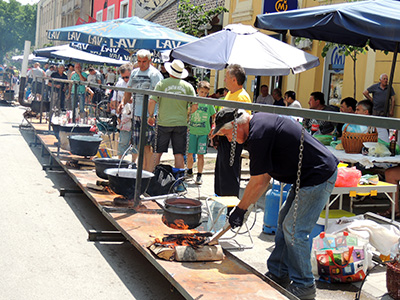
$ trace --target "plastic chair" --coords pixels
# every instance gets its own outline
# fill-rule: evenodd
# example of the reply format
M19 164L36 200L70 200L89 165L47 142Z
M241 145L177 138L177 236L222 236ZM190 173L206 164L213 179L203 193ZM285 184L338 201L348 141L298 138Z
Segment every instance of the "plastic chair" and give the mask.
M216 196L207 198L205 202L206 203L207 211L211 223L211 227L209 230L211 231L219 225L223 225L221 223L221 216L223 219L222 223L225 223L226 219L223 215L224 211L226 211L230 208L234 208L240 201L237 197L231 196L224 196L220 197ZM226 246L221 245L223 248L228 250L233 249L237 250L252 249L254 244L247 222L246 217L244 224L237 231L231 230L234 232L233 235L226 237L222 237L218 240L221 242L225 242ZM240 234L246 234L250 240L250 244L246 245L239 243L236 238ZM217 209L217 213L215 217L213 217L213 211L210 202L214 202L214 204L220 206ZM244 226L246 231L240 233L240 229ZM248 212L251 212L252 208L248 208ZM221 228L217 228L218 231Z

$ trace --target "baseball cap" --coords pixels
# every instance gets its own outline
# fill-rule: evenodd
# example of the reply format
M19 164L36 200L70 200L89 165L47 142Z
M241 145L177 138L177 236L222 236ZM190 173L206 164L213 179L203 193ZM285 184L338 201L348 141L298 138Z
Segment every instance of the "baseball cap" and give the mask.
M213 132L213 134L215 134L226 124L234 120L235 118L235 114L237 114L236 118L242 115L242 111L238 113L238 109L230 108L224 108L217 113L215 119L215 128Z

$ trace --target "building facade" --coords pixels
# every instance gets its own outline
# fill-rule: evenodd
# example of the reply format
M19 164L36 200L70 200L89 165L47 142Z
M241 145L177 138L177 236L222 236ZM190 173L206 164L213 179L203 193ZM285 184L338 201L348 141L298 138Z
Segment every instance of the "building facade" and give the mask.
M88 21L88 18L92 16L92 1L78 0L41 0L37 5L37 12L36 35L35 48L41 48L50 42L47 38L47 30L75 25L80 17L83 20ZM55 45L63 44L66 42L60 41L51 41Z

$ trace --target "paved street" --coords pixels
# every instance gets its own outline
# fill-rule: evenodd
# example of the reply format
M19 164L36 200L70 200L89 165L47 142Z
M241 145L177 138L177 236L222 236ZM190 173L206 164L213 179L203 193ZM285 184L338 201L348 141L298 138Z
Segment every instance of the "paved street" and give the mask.
M41 157L40 147L28 147L33 140L32 130L19 129L22 119L23 108L19 107L0 106L0 162L6 172L1 176L2 188L2 209L0 215L0 224L3 231L0 238L1 252L0 267L5 275L0 282L2 293L1 299L168 299L183 299L178 293L173 291L168 281L128 242L91 242L87 240L87 231L91 229L110 230L114 229L87 197L81 194L68 194L64 197L59 196L58 188L77 188L65 173L54 171L43 171L41 165L48 162L48 157ZM261 197L252 234L255 244L253 250L231 251L262 274L267 271L265 262L273 248L274 236L262 233L262 224L265 198ZM391 299L386 295L386 269L379 266L368 278L363 287L362 299ZM317 299L354 299L359 285L343 284L331 285L318 283ZM207 157L209 171L204 175L204 182L200 189L189 181L189 196L204 198L213 194L213 181L212 164L216 154L211 150ZM244 235L237 239L244 243L250 242ZM171 154L163 156L163 160L172 159ZM254 220L255 213L250 216L250 222ZM243 189L247 182L242 181Z
M177 292L172 292L169 282L129 243L91 242L87 241L89 229L106 230L114 229L87 197L81 194L68 194L64 197L59 196L58 187L76 187L66 174L55 171L43 171L41 165L48 162L48 157L42 158L40 154L40 147L29 147L28 143L33 141L32 131L18 130L22 120L23 108L0 106L0 161L4 171L1 176L2 208L0 212L0 225L3 230L0 236L0 268L3 274L0 283L1 299L10 300L33 299L49 300L60 299L168 299L183 299Z

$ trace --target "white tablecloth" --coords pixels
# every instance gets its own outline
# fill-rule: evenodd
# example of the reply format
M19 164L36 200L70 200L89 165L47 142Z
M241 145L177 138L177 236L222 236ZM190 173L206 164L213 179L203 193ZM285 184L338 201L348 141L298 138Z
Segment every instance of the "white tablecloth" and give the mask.
M400 164L400 155L384 157L378 157L368 156L360 154L353 154L347 153L343 150L337 150L330 146L326 147L341 161L348 163L359 163L366 167L366 168L370 168L374 166L374 163L379 163L377 164L385 163L387 164L386 168Z

